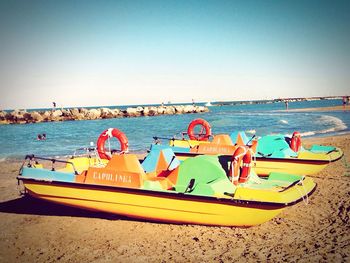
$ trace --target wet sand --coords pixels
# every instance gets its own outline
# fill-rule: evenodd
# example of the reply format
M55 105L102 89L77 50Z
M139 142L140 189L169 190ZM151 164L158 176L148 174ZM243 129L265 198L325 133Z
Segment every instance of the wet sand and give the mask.
M282 262L350 262L350 256L350 134L336 137L304 139L306 145L316 143L341 147L345 153L343 159L331 164L323 171L313 177L319 186L310 198L308 206L302 202L285 210L274 219L261 225L249 228L211 227L195 225L179 225L148 222L112 215L84 211L19 196L16 178L20 163L0 162L0 218L1 222L0 249L0 262L201 262Z

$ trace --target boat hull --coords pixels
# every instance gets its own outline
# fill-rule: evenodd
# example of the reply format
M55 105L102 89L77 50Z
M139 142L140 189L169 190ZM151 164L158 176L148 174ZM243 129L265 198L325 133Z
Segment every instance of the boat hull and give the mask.
M256 160L254 167L255 172L260 176L267 176L272 172L306 175L312 175L319 172L332 162L334 162L342 158L344 152L339 148L335 148L328 152L314 152L307 150L300 151L296 157L281 157L258 154L254 160ZM237 147L232 145L225 145L217 144L206 141L205 142L193 140L170 140L170 147L174 152L178 159L182 160L199 155L222 155L228 160L232 159L232 156ZM152 147L167 147L169 146L152 145Z
M138 218L154 221L191 224L213 225L226 226L240 226L245 227L257 225L265 222L271 219L281 212L286 206L294 204L302 199L288 203L279 203L246 201L233 199L196 196L186 194L118 188L107 186L94 186L74 183L56 182L39 181L31 179L22 179L27 192L33 197L57 203L95 211L99 211L122 215L129 217ZM315 186L308 190L308 194L311 194Z
M328 161L308 160L303 160L297 159L293 160L278 158L271 158L267 159L263 158L256 158L256 162L254 166L255 171L258 175L263 176L268 176L271 172L286 173L296 174L303 175L301 174L311 175L315 174L319 172L325 168L329 163Z

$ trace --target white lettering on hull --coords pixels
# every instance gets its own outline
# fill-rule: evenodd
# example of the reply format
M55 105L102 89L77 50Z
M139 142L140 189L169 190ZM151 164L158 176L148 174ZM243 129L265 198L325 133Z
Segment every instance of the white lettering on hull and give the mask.
M132 179L130 175L125 175L114 173L116 174L110 173L102 173L95 171L94 171L93 175L93 179L96 180L104 180L117 182L126 183L131 183L132 181Z

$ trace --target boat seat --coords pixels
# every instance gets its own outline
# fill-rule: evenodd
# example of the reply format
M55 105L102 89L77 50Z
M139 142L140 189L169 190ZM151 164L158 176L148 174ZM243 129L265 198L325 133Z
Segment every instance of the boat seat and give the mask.
M167 177L163 177L149 176L148 178L144 180L143 189L152 190L173 190L175 185L173 182L174 181L170 179L174 177L174 176Z
M198 145L203 144L210 143L209 141L205 141L191 140L170 140L170 146L174 147L189 148L197 147Z
M71 163L67 163L65 167L62 169L58 169L58 171L65 172L74 172L73 166L73 164L78 173L80 173L87 169L91 166L101 166L99 167L105 166L108 161L103 159L86 157L75 157L67 160L67 161Z
M185 192L191 180L194 179L196 183L189 193L197 195L215 196L218 194L230 193L234 193L235 187L229 180L226 174L219 161L218 156L202 155L193 158L189 158L183 161L178 171L178 177L175 186L176 191L181 192Z
M144 187L147 187L147 189L153 189L154 186L158 187L157 184L159 184L162 189L173 189L176 181L178 173L177 169L180 165L180 161L176 157L172 149L170 148L160 148L154 147L151 151L146 157L142 164L143 169L146 173L146 178Z
M160 150L169 148L173 150L175 152L190 152L190 148L188 147L182 147L172 146L160 144L152 144L149 151L152 152L154 150Z
M251 170L250 179L248 182L241 185L242 188L259 189L267 189L270 191L278 192L286 188L296 181L298 181L302 178L298 175L290 174L285 173L273 172L270 173L267 179L263 179L257 176L255 172Z

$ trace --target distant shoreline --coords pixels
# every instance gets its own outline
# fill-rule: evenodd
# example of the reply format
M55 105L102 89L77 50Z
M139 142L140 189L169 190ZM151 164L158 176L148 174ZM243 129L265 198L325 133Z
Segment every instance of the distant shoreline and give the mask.
M327 97L313 97L293 98L281 98L275 99L259 100L255 100L235 101L217 101L211 102L212 106L226 106L231 105L229 106L237 105L241 105L262 104L284 103L288 100L289 103L294 102L315 101L324 100L341 100L343 96L329 96Z
M340 100L345 96L327 96L323 97L300 97L288 98L268 99L246 100L220 101L196 101L195 106L207 106L206 103L210 106L227 106L242 105L259 104L263 104L284 103L285 101L292 102L316 101L323 100ZM124 110L128 108L134 108L141 107L145 108L156 107L165 107L174 106L172 107L181 106L189 106L193 105L193 102L184 102L172 103L170 101L164 104L131 104L115 105L85 106L60 106L56 108L62 110L66 109L81 108L89 109L104 108ZM46 108L23 108L18 108L0 109L0 111L9 112L18 110L30 112L35 111L49 111L53 108L50 107Z
M345 108L342 106L337 106L323 107L305 108L292 109L284 110L276 110L279 112L305 112L322 111L344 111L342 110L349 111L350 109L350 105L346 105Z

